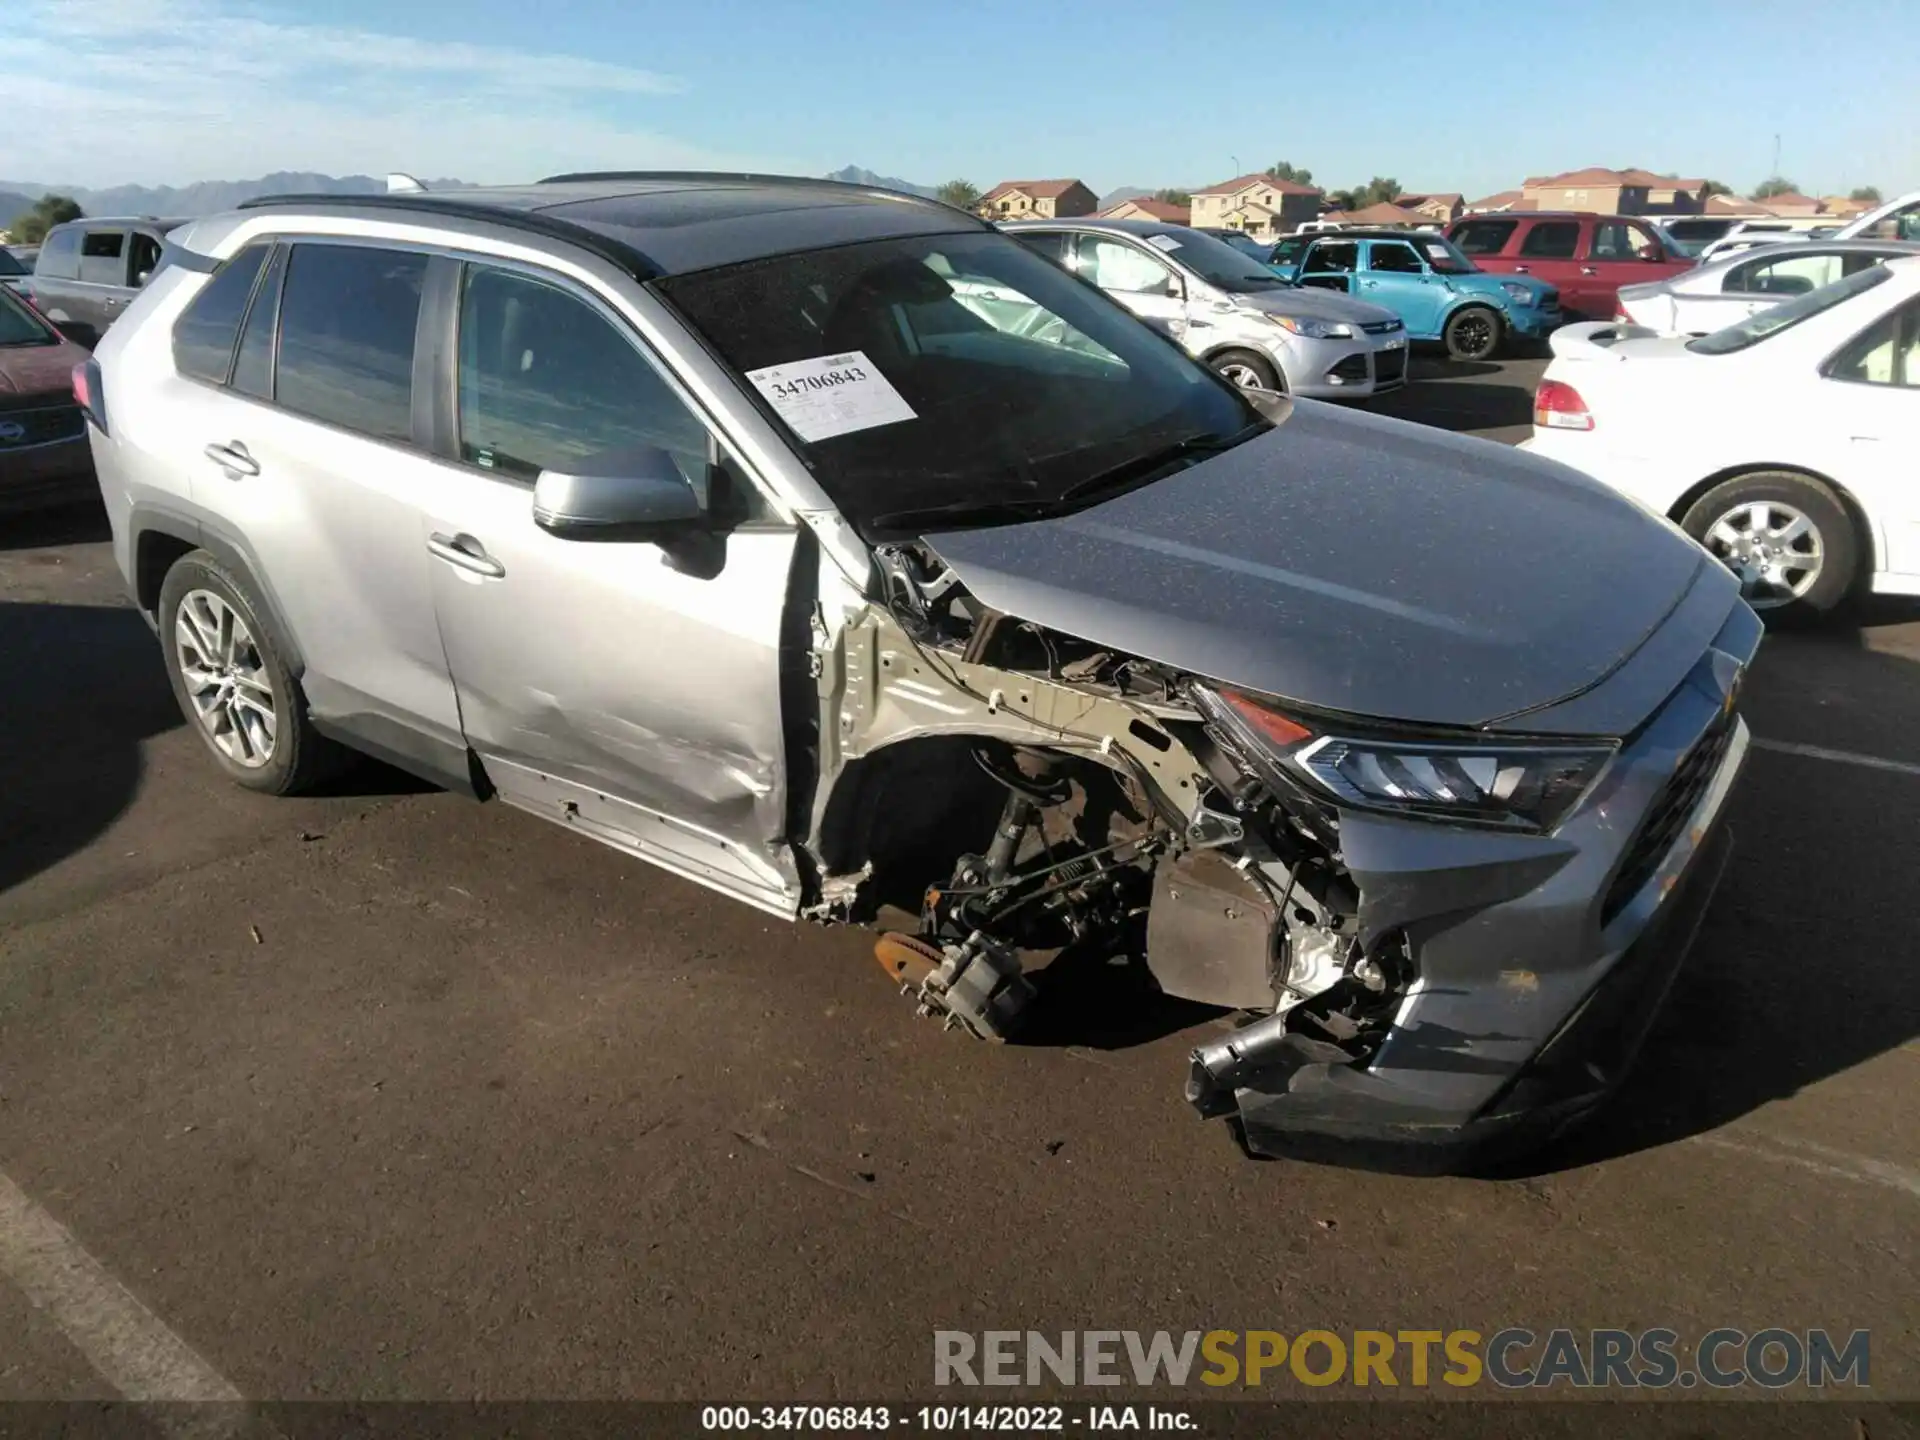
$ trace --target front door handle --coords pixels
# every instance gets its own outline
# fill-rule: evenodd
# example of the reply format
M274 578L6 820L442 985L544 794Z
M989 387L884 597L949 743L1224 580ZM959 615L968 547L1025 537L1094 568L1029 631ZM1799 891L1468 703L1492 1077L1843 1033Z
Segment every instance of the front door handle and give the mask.
M1586 276L1593 276L1597 275L1597 271L1595 267L1589 266L1581 266L1581 273Z
M243 476L257 476L260 472L260 466L251 456L244 444L236 440L226 444L212 443L205 446L203 452L207 458L218 464L229 479L237 479Z
M504 566L488 554L478 540L467 534L452 536L437 532L429 536L428 547L430 553L456 567L487 578L503 578L505 573Z
M1526 274L1530 272L1529 266L1522 264L1516 264L1513 268L1513 273Z

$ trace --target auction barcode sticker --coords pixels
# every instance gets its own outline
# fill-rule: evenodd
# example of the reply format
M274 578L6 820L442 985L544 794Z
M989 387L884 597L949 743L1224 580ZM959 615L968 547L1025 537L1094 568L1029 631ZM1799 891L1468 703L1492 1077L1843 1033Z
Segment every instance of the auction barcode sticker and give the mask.
M804 442L813 442L914 418L916 414L861 350L771 366L747 372L747 379L768 399L777 414Z

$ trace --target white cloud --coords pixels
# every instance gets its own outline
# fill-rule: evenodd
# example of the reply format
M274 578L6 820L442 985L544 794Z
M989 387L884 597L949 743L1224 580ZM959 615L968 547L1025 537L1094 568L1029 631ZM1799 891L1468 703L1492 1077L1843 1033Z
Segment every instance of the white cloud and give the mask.
M29 0L9 15L5 90L9 140L5 165L12 177L95 186L242 178L278 170L381 173L392 170L484 181L525 179L563 169L671 167L749 168L750 158L716 153L625 118L689 88L681 78L601 60L466 42L433 42L332 25L282 22L227 0Z

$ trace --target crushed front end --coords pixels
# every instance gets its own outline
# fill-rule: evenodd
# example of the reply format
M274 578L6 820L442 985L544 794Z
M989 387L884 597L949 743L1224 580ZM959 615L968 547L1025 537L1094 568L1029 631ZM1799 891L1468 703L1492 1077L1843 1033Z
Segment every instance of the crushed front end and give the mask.
M1546 1138L1592 1109L1617 1084L1657 1011L1726 861L1725 805L1748 745L1733 699L1761 635L1752 613L1708 581L1632 662L1567 704L1493 728L1387 727L1237 688L992 609L927 547L882 552L880 590L816 627L820 776L809 855L818 875L812 918L878 923L876 959L921 1013L985 1039L1014 1038L1047 1003L1046 968L1073 949L1133 955L1162 994L1241 1013L1245 1023L1191 1053L1185 1093L1202 1116L1228 1118L1249 1152L1440 1171ZM1596 738L1589 723L1608 683L1667 691L1640 724Z

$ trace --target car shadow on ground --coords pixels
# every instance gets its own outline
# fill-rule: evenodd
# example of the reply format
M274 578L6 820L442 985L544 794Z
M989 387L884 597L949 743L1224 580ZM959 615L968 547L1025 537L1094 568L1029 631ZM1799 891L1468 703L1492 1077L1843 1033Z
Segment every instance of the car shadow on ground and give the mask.
M106 542L112 537L105 509L96 500L90 503L77 503L0 521L0 553L33 550L69 545Z
M0 602L0 670L13 677L0 710L0 893L91 844L131 803L142 777L141 742L183 723L167 684L153 636L135 611L118 607Z
M1920 1034L1920 968L1913 964L1913 871L1920 854L1911 818L1920 778L1764 751L1754 752L1731 805L1735 850L1724 881L1638 1061L1603 1111L1559 1142L1502 1170L1514 1178L1566 1170L1703 1134L1911 1042ZM1888 746L1903 733L1898 717L1920 705L1920 662L1866 648L1872 631L1772 634L1761 654L1792 652L1793 667L1756 665L1743 708L1756 735L1856 750L1873 743L1882 758L1920 764L1920 743ZM1897 621L1915 619L1913 604L1875 604L1867 614ZM1833 733L1842 723L1871 727L1878 713L1885 731Z
M1461 432L1531 426L1533 389L1526 385L1498 384L1475 380L1449 380L1424 383L1418 377L1406 388L1369 402L1369 408L1376 413L1451 431ZM1488 372L1499 368L1487 365Z

